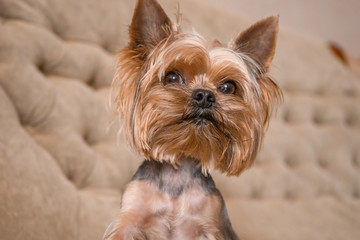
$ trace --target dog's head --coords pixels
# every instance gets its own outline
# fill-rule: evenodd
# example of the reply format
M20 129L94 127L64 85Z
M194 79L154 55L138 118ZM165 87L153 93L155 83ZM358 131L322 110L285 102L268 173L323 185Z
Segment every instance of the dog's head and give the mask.
M278 28L278 17L274 16L263 19L231 40L226 47L217 41L208 41L196 33L183 33L177 25L172 23L159 4L154 0L138 0L130 28L130 40L128 46L119 51L118 70L114 80L113 89L116 95L117 110L123 120L125 133L132 146L148 159L167 161L175 165L181 163L181 159L188 158L198 160L204 170L217 169L230 175L238 175L253 162L260 147L272 108L281 96L279 88L267 75L268 69L274 55Z

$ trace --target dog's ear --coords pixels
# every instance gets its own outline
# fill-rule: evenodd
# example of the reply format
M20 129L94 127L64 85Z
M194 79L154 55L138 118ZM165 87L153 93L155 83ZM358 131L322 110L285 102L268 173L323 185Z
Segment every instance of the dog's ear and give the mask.
M130 47L138 51L145 56L162 40L168 37L172 31L172 23L164 11L156 0L138 0L134 13L130 27Z
M277 15L265 18L259 21L238 35L232 42L232 48L236 51L244 53L250 55L254 59L267 71L275 54L275 50L278 30L278 22L279 16Z

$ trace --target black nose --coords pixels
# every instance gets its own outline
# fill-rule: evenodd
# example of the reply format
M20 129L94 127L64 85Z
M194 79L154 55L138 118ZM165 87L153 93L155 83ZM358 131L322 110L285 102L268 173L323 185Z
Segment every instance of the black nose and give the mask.
M212 107L215 102L216 101L215 96L211 91L202 89L195 90L192 96L195 104L199 107L204 108L208 108Z

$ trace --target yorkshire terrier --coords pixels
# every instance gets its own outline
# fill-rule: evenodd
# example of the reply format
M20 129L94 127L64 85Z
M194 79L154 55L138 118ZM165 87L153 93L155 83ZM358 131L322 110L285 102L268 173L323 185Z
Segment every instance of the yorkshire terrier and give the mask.
M116 110L123 122L123 129L130 144L136 150L146 159L138 169L124 192L119 217L107 228L103 239L110 240L176 240L212 239L221 240L239 239L231 225L224 201L210 174L215 169L228 175L238 175L252 164L259 150L272 110L281 96L280 88L268 77L268 69L274 55L278 29L278 16L272 16L259 21L237 36L226 46L217 41L207 41L197 33L183 33L178 23L173 24L156 0L138 0L129 30L129 44L119 52L118 69L113 82L113 90L116 94Z

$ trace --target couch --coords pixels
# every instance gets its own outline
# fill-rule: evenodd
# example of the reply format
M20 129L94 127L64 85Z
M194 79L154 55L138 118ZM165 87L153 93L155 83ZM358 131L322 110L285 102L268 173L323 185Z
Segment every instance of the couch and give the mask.
M130 149L119 132L117 120L106 107L110 85L114 72L116 50L127 43L127 32L135 2L130 0L61 0L0 0L0 231L2 240L65 240L100 240L107 226L119 212L122 191L142 159ZM360 239L360 79L332 54L325 42L282 29L280 17L280 31L276 55L270 73L284 91L284 102L273 117L261 151L253 167L236 178L213 173L218 187L223 193L232 223L241 239L297 240L304 239L344 239L351 240ZM206 37L226 42L232 35L250 25L247 20L196 1L182 0L180 4L184 29L194 28ZM162 4L171 17L175 17L178 0L161 0Z

